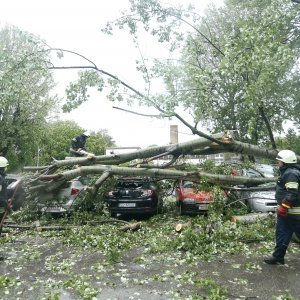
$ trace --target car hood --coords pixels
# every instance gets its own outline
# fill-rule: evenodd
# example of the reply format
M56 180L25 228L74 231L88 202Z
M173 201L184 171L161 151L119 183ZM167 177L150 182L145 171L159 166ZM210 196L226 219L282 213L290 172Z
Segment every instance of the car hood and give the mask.
M213 199L212 195L208 193L201 191L196 193L190 192L183 193L183 197L186 198L190 198L195 199L195 200L200 202L207 201L211 202Z
M258 191L256 192L251 192L250 194L250 198L253 198L258 199L258 198L262 199L271 200L275 200L275 191Z

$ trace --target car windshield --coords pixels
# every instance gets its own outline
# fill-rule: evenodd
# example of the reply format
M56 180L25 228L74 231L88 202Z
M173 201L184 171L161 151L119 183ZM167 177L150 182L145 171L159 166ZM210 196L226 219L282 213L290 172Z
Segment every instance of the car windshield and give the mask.
M142 188L144 184L145 183L139 182L126 182L122 181L117 183L116 187L120 189L131 189Z
M135 178L131 178L129 179L119 179L117 182L115 187L118 189L137 189L148 188L154 183L152 183L147 179Z
M246 176L249 177L253 178L254 177L263 177L263 175L259 172L253 169L247 169L246 171L245 169Z
M183 186L182 184L183 188L193 188L194 187L194 183L189 181L187 181L183 182Z
M272 165L262 164L257 164L256 166L255 164L255 169L256 169L260 172L266 177L274 177L275 175L275 171L273 166Z
M273 166L267 165L256 165L252 168L249 168L244 171L245 172L245 176L254 178L269 177L274 177L275 175Z

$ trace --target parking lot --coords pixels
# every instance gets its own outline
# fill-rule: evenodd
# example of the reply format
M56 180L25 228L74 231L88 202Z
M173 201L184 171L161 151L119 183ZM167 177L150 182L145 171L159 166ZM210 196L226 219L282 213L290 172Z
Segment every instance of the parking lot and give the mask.
M263 256L270 252L274 242L269 240L255 243L245 244L232 253L218 253L207 259L195 251L166 249L177 239L188 242L184 232L178 235L174 231L174 224L179 221L185 221L189 219L167 218L161 217L142 221L142 228L137 231L119 232L119 224L105 224L97 226L74 226L64 231L41 231L29 230L12 232L1 240L1 247L7 258L0 262L1 286L0 300L17 299L267 299L300 299L299 275L300 277L299 244L292 244L286 258L286 266L269 266L262 262ZM194 223L199 219L192 219Z

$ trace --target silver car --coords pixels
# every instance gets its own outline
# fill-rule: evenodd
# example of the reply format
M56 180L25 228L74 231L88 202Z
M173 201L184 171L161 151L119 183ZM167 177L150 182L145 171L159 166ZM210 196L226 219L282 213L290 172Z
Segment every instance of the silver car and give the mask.
M58 214L69 213L74 210L74 206L76 199L79 195L85 188L87 184L87 178L84 176L78 177L66 182L65 186L59 190L57 194L49 193L45 194L41 200L38 205L40 211L45 213Z
M250 211L255 212L275 212L277 208L277 203L275 199L275 191L258 191L256 192L245 192L243 196L244 199Z
M277 203L275 197L275 184L269 183L268 184L260 185L261 189L268 189L270 190L252 191L247 191L247 187L243 187L246 189L243 191L239 191L239 195L248 207L250 211L255 212L275 212L277 208ZM259 178L268 177L275 177L274 170L273 166L263 165L258 165L251 168L245 169L241 172L243 176Z

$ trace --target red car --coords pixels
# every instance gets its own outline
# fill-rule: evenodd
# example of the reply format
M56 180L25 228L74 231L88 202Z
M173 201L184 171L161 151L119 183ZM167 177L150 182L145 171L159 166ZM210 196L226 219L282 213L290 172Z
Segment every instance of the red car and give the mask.
M194 183L190 181L180 180L177 185L175 190L176 202L179 208L180 215L193 215L207 213L209 205L213 200L213 196L209 192L201 191L195 191Z

